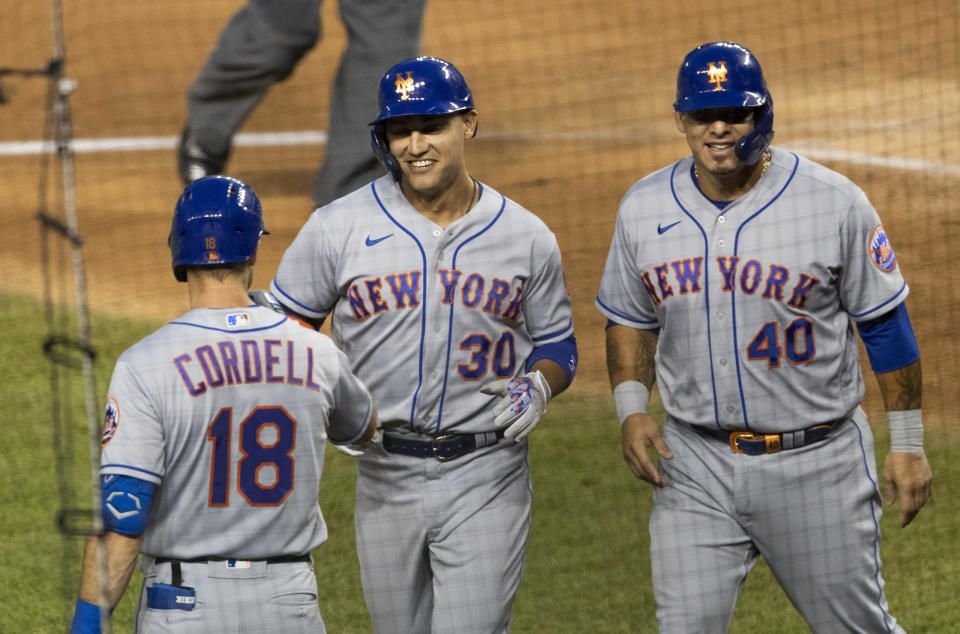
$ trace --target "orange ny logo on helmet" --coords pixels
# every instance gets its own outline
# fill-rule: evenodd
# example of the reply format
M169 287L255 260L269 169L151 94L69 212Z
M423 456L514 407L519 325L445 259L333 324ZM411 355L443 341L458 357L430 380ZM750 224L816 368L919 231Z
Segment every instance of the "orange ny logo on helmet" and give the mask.
M407 71L405 79L400 73L396 73L396 80L395 82L396 92L401 95L400 100L407 100L411 98L408 93L413 92L415 88L415 83L412 77L412 71Z
M708 64L708 68L707 71L710 77L709 82L716 85L715 86L714 90L723 90L723 83L727 81L727 70L724 61L719 61L719 69L712 62Z

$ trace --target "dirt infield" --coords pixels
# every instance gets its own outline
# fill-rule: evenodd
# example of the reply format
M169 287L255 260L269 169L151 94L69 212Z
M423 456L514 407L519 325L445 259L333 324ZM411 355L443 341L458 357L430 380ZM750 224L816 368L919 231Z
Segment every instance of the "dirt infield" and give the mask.
M763 63L777 106L777 145L792 147L846 174L864 188L881 213L912 290L908 303L923 352L928 420L952 420L957 407L958 345L952 322L960 301L960 276L950 259L960 236L960 219L948 208L960 192L958 6L948 0L819 2L815 14L788 3L744 1L736 14L715 15L714 4L706 2L642 9L643 4L609 0L520 1L507 18L491 3L433 0L428 6L422 51L454 60L471 82L480 113L480 135L468 150L472 174L541 215L558 235L573 299L582 363L574 390L605 392L602 319L592 306L620 198L634 180L682 155L687 149L671 123L672 84L677 64L687 50L706 39L737 39L751 47ZM238 0L173 0L161 4L66 2L67 75L78 82L72 98L76 139L176 137L184 119L186 89ZM186 295L170 274L165 239L178 191L173 150L87 152L76 156L76 195L91 305L96 310L165 321L186 309ZM264 240L254 286L266 288L281 254L310 211L310 188L323 146L236 148L229 171L253 184L263 200L270 237ZM0 220L0 290L39 295L41 288L37 212L41 159L38 155L0 155ZM327 93L345 37L333 1L324 5L324 38L289 81L273 90L245 127L244 133L325 129L327 117ZM53 48L45 3L20 3L0 28L0 66L42 66ZM4 80L9 104L0 107L0 144L41 138L45 82L10 78ZM69 256L58 259L58 276L68 274ZM58 277L57 288L70 288L70 278ZM868 402L877 402L870 378ZM57 196L50 197L50 209L60 209ZM49 173L52 192L60 176Z

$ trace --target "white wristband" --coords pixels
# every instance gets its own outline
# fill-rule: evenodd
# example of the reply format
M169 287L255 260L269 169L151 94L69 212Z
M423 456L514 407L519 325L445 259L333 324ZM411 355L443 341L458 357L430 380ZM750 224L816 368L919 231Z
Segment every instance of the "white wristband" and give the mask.
M613 391L616 407L618 419L621 426L628 416L635 413L646 413L646 408L650 397L650 393L647 387L639 381L629 380L621 383L616 386Z
M890 452L918 453L923 451L923 428L920 408L903 411L886 411L890 433Z

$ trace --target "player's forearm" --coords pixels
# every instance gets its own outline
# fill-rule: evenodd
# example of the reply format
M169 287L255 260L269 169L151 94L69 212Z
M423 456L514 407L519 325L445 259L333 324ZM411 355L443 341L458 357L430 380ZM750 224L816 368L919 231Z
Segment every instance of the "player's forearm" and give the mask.
M620 325L614 325L606 328L606 348L607 366L610 383L612 388L625 381L638 381L648 388L652 387L655 381L655 358L657 334L649 330L642 330Z
M559 364L549 359L539 359L530 369L540 371L546 380L550 388L552 397L554 397L566 389L570 383L567 374Z
M919 359L906 366L892 371L875 374L880 388L886 411L899 411L912 410L921 408L922 396L922 378L921 363Z
M364 433L361 437L355 444L361 447L365 446L373 440L374 440L378 427L377 412L375 406L371 413L370 420Z
M114 608L120 600L130 580L143 540L142 536L130 537L109 531L102 538L106 568L106 599L110 605L102 607ZM97 551L100 538L90 537L87 541L84 558L79 598L93 604L102 605L101 592L101 573Z
M325 317L319 318L315 318L307 316L293 309L286 304L277 300L279 304L287 314L305 323L315 329L319 331L325 321Z

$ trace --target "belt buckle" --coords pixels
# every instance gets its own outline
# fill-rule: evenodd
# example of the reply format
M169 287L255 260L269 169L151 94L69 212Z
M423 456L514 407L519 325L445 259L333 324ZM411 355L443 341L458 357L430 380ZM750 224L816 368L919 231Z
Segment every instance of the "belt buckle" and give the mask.
M737 441L741 438L748 440L753 440L757 438L757 435L751 431L735 431L730 433L729 438L729 443L733 452L740 454L744 453L737 444Z
M433 452L433 457L441 462L446 462L454 459L460 455L456 454L451 456L444 456L439 453L439 443L448 440L455 439L455 434L446 433L434 437L431 443L431 447Z

